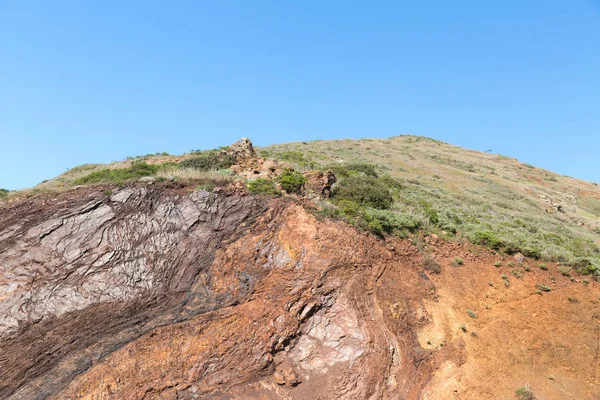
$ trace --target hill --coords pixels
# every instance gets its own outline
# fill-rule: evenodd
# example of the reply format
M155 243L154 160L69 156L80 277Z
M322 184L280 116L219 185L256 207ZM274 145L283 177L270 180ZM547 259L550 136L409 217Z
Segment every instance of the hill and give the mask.
M399 399L595 399L600 397L598 243L598 185L560 176L502 156L465 150L429 139L403 136L383 140L375 139L290 143L255 150L247 139L226 148L174 156L162 154L139 157L112 164L80 166L26 191L5 193L0 200L0 399Z

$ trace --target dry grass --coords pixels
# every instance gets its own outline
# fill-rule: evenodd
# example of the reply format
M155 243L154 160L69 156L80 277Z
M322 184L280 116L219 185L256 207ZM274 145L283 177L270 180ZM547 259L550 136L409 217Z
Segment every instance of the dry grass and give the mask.
M194 182L209 183L215 186L225 186L234 182L234 176L230 175L225 172L201 171L189 168L182 168L175 167L157 172L157 177L161 178L178 180L184 182Z

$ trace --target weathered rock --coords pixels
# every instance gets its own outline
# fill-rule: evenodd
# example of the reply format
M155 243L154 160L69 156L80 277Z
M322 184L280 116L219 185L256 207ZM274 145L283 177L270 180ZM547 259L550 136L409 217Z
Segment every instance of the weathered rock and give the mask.
M225 151L227 154L235 159L237 164L244 163L257 157L257 155L255 151L251 141L247 138L243 138L233 144Z
M302 174L306 177L307 181L305 184L305 189L308 195L310 192L320 198L327 198L330 196L331 190L332 185L336 182L336 177L333 171L329 170L324 172L322 171L315 170L313 171L309 171Z

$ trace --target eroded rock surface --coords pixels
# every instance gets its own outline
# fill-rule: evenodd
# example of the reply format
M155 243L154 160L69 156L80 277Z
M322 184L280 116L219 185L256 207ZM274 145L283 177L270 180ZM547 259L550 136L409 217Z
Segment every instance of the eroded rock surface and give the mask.
M598 331L599 312L597 282L580 283L558 276L551 293L540 296L531 291L550 271L534 270L506 287L499 282L509 266L494 267L498 255L485 250L475 255L458 244L429 239L422 245L443 264L441 276L423 273L423 254L408 241L392 240L387 243L338 221L321 220L302 199L263 199L234 191L210 193L154 184L125 187L108 195L105 187L80 189L54 197L43 196L0 209L0 398L5 399L371 399L510 398L518 387L530 382L541 398L597 399L600 374ZM457 254L466 262L461 268L448 266ZM475 320L464 313L468 308L478 312Z

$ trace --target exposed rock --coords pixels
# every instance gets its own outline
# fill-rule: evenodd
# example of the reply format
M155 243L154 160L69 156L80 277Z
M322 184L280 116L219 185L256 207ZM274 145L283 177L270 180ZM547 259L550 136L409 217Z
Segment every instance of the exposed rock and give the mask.
M303 175L307 178L307 182L305 184L305 189L307 194L311 192L315 195L320 198L327 198L330 196L331 190L332 185L336 182L336 177L333 171L329 170L324 172L322 171L314 170L303 173Z
M514 261L519 262L517 263L522 263L524 261L525 257L520 253L516 253L513 257Z
M247 138L243 138L231 145L225 152L230 156L234 158L238 164L247 162L249 160L255 159L257 156L251 141Z

